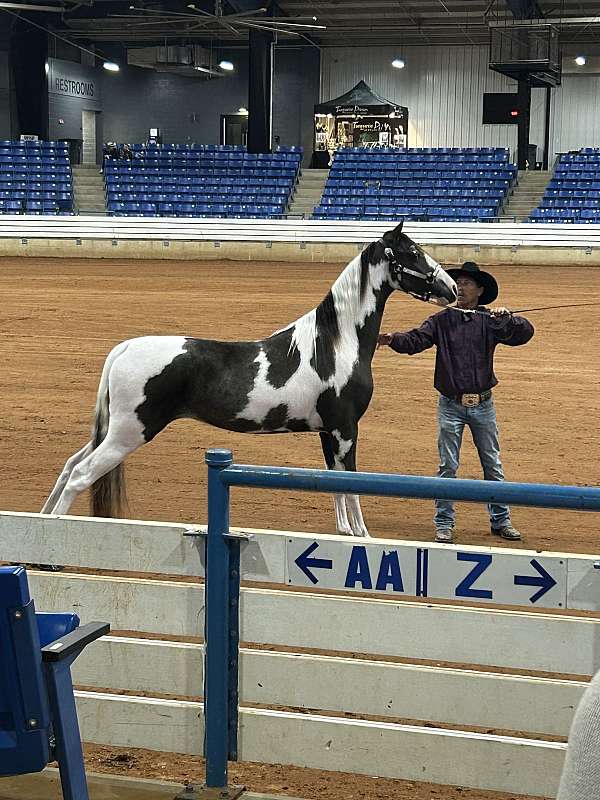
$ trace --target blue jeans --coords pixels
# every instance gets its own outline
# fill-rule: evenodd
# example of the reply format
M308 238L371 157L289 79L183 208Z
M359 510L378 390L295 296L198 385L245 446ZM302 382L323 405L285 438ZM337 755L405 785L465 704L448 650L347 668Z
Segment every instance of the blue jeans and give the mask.
M438 477L447 478L455 478L459 465L459 457L465 425L470 428L483 470L484 480L504 481L504 474L500 458L498 431L494 404L491 398L474 407L464 407L458 402L440 395L438 407L438 445L440 460ZM455 523L454 503L448 500L436 500L434 521L436 528L453 528ZM510 523L510 508L506 505L488 504L491 527L496 529Z

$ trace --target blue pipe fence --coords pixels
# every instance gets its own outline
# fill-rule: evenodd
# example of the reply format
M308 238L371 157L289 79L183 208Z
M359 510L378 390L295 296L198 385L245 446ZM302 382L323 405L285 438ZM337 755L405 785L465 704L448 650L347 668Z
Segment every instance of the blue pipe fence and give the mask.
M323 470L234 464L232 451L224 449L208 449L205 456L208 469L208 533L206 547L205 616L205 668L204 691L205 715L205 785L209 788L227 788L227 760L237 760L240 557L240 538L229 534L230 487L234 486L429 499L443 499L483 503L505 503L515 505L590 511L600 511L600 488L592 487L441 478L379 473L342 472Z

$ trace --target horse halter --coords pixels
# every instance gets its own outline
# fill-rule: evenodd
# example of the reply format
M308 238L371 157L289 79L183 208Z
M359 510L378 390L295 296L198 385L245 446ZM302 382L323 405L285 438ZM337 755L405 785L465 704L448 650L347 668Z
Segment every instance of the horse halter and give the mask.
M439 269L439 264L434 267L429 265L428 273L422 273L409 268L401 264L394 250L384 245L384 252L389 262L391 274L398 282L402 290L414 297L423 301L428 302L433 292L434 285ZM403 280L406 275L412 279L423 283L423 291L416 291L408 288L404 285ZM416 248L410 248L416 253Z

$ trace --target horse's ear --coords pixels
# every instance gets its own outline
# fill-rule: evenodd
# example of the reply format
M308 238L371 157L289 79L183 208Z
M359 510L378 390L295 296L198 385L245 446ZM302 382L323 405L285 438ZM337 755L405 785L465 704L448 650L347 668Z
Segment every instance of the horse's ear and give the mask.
M399 238L400 234L401 234L403 225L403 221L399 221L401 222L392 230L388 231L384 234L384 240L389 240L394 241Z

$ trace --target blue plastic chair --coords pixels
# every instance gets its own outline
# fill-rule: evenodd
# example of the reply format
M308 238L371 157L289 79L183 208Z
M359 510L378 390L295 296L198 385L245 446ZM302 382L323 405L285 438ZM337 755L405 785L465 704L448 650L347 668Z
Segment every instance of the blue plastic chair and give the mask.
M30 597L26 571L22 566L0 567L0 729L0 776L13 776L42 771L50 761L58 760L64 800L89 800L70 667L86 645L110 631L109 624L93 622L79 628L79 618L74 614L36 614L33 601Z

